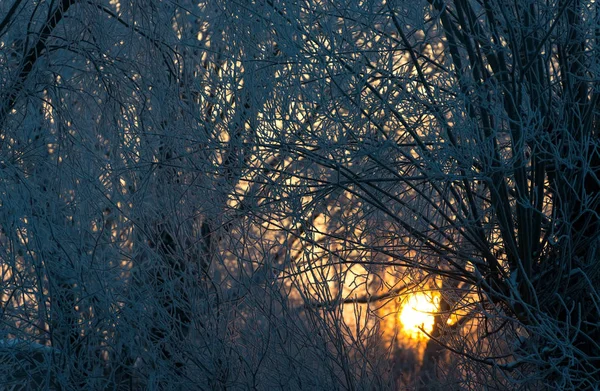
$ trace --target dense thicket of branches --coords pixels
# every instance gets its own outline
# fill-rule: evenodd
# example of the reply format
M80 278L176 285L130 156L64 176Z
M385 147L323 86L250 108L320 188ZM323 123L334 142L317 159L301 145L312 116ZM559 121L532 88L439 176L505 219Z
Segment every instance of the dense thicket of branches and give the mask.
M600 380L600 281L598 224L600 217L600 30L597 2L580 0L289 1L29 0L0 1L0 384L4 387L75 389L380 389L453 387L459 389L592 389ZM428 341L415 359L398 334L398 305L414 292L426 292L439 306Z

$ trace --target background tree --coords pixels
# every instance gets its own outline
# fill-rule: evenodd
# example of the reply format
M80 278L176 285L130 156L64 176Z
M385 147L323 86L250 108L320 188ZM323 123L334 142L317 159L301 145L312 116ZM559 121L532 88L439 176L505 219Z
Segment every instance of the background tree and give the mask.
M600 148L598 144L598 24L596 3L576 0L506 2L501 0L404 3L399 1L206 1L11 1L0 3L0 245L0 323L2 383L16 385L49 386L71 389L208 388L398 388L454 384L458 388L535 388L588 389L598 383L598 241ZM413 297L425 297L436 309L423 354L424 362L402 346L400 309Z

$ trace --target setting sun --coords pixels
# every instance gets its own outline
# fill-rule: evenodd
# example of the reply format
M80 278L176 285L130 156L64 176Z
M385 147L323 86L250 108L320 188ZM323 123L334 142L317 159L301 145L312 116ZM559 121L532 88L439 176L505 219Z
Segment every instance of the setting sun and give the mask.
M434 314L437 310L439 299L437 296L427 295L423 293L416 293L409 298L404 304L399 315L404 333L408 335L412 338L429 338L421 331L421 327L426 333L432 333L434 322Z

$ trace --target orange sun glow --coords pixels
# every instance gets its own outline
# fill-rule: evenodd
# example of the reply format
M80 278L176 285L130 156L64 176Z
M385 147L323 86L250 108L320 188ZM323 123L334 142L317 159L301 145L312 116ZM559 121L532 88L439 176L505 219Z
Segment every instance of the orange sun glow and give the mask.
M431 333L434 325L434 313L438 310L439 300L438 296L418 292L412 295L404 304L399 315L400 320L404 333L412 338L419 339L428 339L426 333Z

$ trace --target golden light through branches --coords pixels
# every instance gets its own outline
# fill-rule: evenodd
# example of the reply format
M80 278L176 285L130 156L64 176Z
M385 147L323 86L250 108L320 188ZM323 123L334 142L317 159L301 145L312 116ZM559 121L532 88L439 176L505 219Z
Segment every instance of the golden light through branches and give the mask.
M432 332L435 319L435 314L438 310L439 302L439 297L435 295L419 292L410 296L400 311L399 316L402 327L403 333L411 338L418 339L428 339L427 334Z

